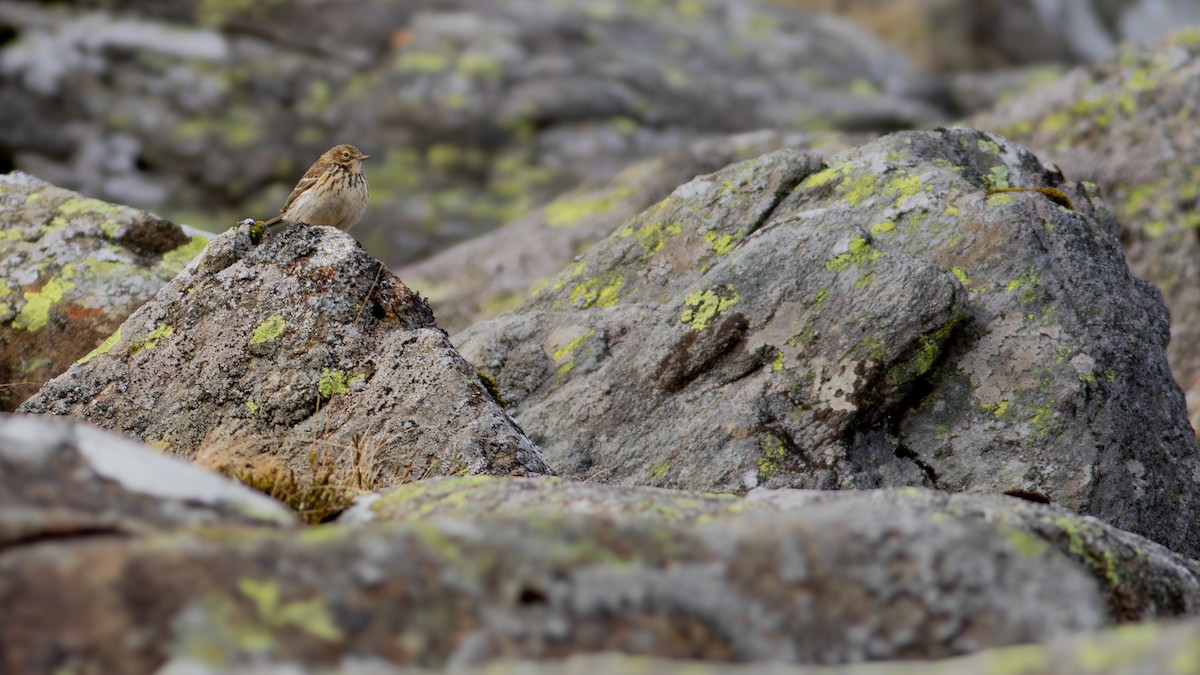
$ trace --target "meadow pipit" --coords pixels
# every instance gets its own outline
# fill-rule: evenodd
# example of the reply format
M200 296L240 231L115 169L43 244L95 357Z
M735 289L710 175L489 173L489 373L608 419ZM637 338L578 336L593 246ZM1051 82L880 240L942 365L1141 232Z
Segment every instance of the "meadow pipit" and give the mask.
M263 223L266 228L282 222L299 222L311 225L330 226L347 231L359 221L365 210L368 197L367 181L361 169L361 162L369 158L352 145L340 144L325 152L307 171L294 188L278 214Z

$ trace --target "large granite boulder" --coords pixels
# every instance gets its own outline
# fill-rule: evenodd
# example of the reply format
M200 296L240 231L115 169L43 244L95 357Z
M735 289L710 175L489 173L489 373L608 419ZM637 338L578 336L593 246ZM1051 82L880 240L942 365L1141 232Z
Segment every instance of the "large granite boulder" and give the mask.
M970 124L1006 134L1057 163L1073 179L1094 181L1119 215L1121 235L1131 270L1160 287L1171 315L1171 340L1166 352L1175 377L1185 392L1191 425L1200 431L1200 192L1200 145L1196 141L1195 110L1200 109L1200 93L1194 85L1200 76L1200 31L1183 32L1154 50L1128 51L1117 61L1086 70L1077 70L1053 84L1035 88L1015 96L992 112L974 117Z
M439 509L422 500L405 521L356 527L332 524L297 533L268 529L213 529L128 538L96 537L6 547L0 551L0 599L9 610L0 615L0 665L6 672L41 673L67 667L78 673L149 672L169 661L232 666L273 661L329 666L353 661L434 667L475 665L501 658L550 659L602 651L722 661L842 664L865 660L941 658L1006 645L1049 640L1135 618L1172 616L1196 610L1200 595L1196 565L1154 544L1063 509L999 496L952 495L916 490L818 495L783 490L749 502L688 493L534 481L459 479L430 486L443 495ZM542 498L497 511L469 506L458 512L448 502L530 490ZM704 519L673 518L671 506L707 512ZM380 500L403 501L396 492ZM421 485L408 494L422 499Z
M835 668L784 664L739 664L687 661L615 654L578 656L546 662L512 661L473 668L454 669L457 675L610 675L614 673L653 673L657 675L852 675L1137 675L1187 672L1197 661L1197 646L1200 642L1200 620L1192 619L1185 622L1174 621L1125 626L1057 639L1043 645L1025 645L993 649L968 656L932 661L908 661L852 664ZM378 662L347 660L334 669L275 663L229 669L182 658L166 665L155 675L431 675L445 671L417 668L392 667Z
M493 317L520 304L589 247L615 231L622 223L670 194L675 188L699 175L784 147L846 148L844 135L786 133L763 131L702 140L624 169L606 180L579 187L555 198L552 202L490 232L468 240L414 264L399 269L397 273L416 290L427 297L438 318L439 324L452 335L477 321Z
M357 233L388 262L414 260L444 245L511 220L584 179L603 180L639 158L655 155L703 135L768 128L890 130L949 117L940 84L901 56L845 22L761 1L690 0L683 3L500 0L466 4L452 0L307 1L302 12L285 3L91 1L80 4L0 3L0 166L13 166L90 195L155 209L179 220L219 232L244 216L272 216L309 163L334 143L351 142L373 156L366 166L373 201Z
M219 466L222 452L238 460L266 453L283 457L292 469L311 469L315 457L336 463L370 457L362 465L373 474L367 483L385 485L430 475L455 474L540 475L552 473L538 449L493 400L475 370L461 358L438 327L426 303L344 233L325 227L292 226L274 233L258 247L242 229L220 235L149 303L136 312L107 340L22 405L20 411L69 415L133 436L172 453Z
M456 337L463 354L495 378L512 409L562 475L620 483L738 492L758 485L830 489L922 485L954 491L1030 490L1191 555L1200 552L1200 532L1192 515L1200 485L1200 453L1163 353L1168 337L1167 316L1158 290L1128 272L1113 219L1092 186L1067 183L1026 150L998 136L966 129L892 135L829 160L793 151L781 151L692 181L595 246L523 306ZM1043 189L1039 192L996 192L1012 188Z
M144 211L87 198L19 172L0 175L0 410L11 410L111 334L129 314L155 295L207 242L207 237Z

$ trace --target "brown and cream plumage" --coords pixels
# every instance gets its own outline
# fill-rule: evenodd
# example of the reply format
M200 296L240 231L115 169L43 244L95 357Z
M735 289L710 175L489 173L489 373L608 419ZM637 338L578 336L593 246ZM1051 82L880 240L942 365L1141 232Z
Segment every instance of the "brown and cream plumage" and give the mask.
M264 226L272 226L282 222L293 222L334 227L343 230L348 230L360 220L365 210L368 196L367 181L360 164L369 157L352 145L340 144L325 152L307 171L294 188L277 215L264 222Z

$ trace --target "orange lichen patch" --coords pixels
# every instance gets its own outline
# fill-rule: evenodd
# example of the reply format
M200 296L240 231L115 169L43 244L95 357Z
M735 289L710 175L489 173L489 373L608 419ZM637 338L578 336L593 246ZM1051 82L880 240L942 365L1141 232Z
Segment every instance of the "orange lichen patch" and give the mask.
M105 309L89 307L75 304L64 304L57 307L58 311L62 313L67 318L73 321L80 320L89 319L107 314Z

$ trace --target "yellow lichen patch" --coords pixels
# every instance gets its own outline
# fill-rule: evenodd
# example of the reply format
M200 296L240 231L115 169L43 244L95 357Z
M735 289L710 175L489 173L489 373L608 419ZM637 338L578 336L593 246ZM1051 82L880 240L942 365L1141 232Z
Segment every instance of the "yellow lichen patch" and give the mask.
M653 222L642 226L633 231L639 244L648 255L652 255L661 249L667 238L679 235L682 231L681 224L673 222L665 224L658 222Z
M45 327L49 320L49 313L54 304L62 300L64 293L76 287L74 283L61 278L55 278L48 281L40 291L33 291L24 294L25 304L13 321L13 327L20 330L37 331Z
M843 180L850 170L850 167L843 165L828 168L810 175L802 181L800 188L817 188L833 182Z
M848 246L849 250L845 253L840 254L827 261L825 265L826 269L838 272L843 271L852 265L863 265L880 258L881 252L873 247L866 238L859 237L851 239Z
M209 241L207 237L200 235L195 235L185 244L164 254L158 265L159 270L171 276L178 275L189 262L204 250Z
M556 228L568 228L576 224L585 217L607 213L633 194L632 188L624 186L619 186L600 196L582 197L576 197L566 196L552 202L545 207L544 214L545 221L548 226Z
M118 327L118 329L98 346L75 363L83 365L101 354L109 354L122 337L122 327Z
M58 212L66 216L75 215L86 212L110 215L119 213L121 209L117 206L97 199L73 197L62 203L58 208Z
M760 483L769 480L780 473L779 463L786 455L786 450L782 441L774 435L768 434L761 437L758 443L761 453L757 461L757 476Z
M1027 304L1036 299L1036 294L1037 286L1041 281L1042 277L1036 269L1031 268L1016 278L1010 281L1006 288L1007 292L1011 293L1019 291L1018 298L1022 304Z
M965 287L969 287L971 283L970 279L966 271L958 267L954 267L950 270L957 280Z
M250 345L259 344L275 338L282 334L286 327L286 323L281 315L273 315L267 319L255 328L249 341Z
M740 237L742 233L736 233L720 235L712 231L708 231L704 237L705 241L712 247L713 251L719 255L724 255L730 251Z
M160 324L145 337L137 340L132 343L129 348L129 354L132 355L142 350L152 350L156 347L159 340L172 336L175 332L172 326L165 324Z
M569 297L569 301L573 307L584 309L591 307L609 307L614 305L619 301L618 292L624 282L624 277L620 275L605 275L600 277L586 280L575 287Z
M338 394L344 394L348 392L348 381L345 375L342 371L327 368L323 368L321 376L318 383L318 392L322 398L329 399Z
M870 231L873 236L877 236L892 232L895 228L897 224L893 221L883 221L885 222L876 223L870 227Z
M406 72L434 74L445 72L449 67L449 61L445 55L436 52L408 51L399 55L397 62L399 69Z
M344 636L333 620L324 602L319 599L300 601L284 602L278 581L267 579L262 580L242 579L238 581L238 589L254 606L257 620L270 629L297 629L319 639L332 642L341 640Z
M706 328L714 317L735 305L739 302L740 296L727 287L722 289L697 291L688 295L685 300L685 308L681 316L681 321L690 325L694 331Z
M990 188L995 189L1010 188L1009 181L1010 171L1006 165L1001 164L992 167L987 175L984 176L984 180Z
M594 329L575 339L553 353L552 358L557 362L567 356L586 341L589 338L595 334Z

